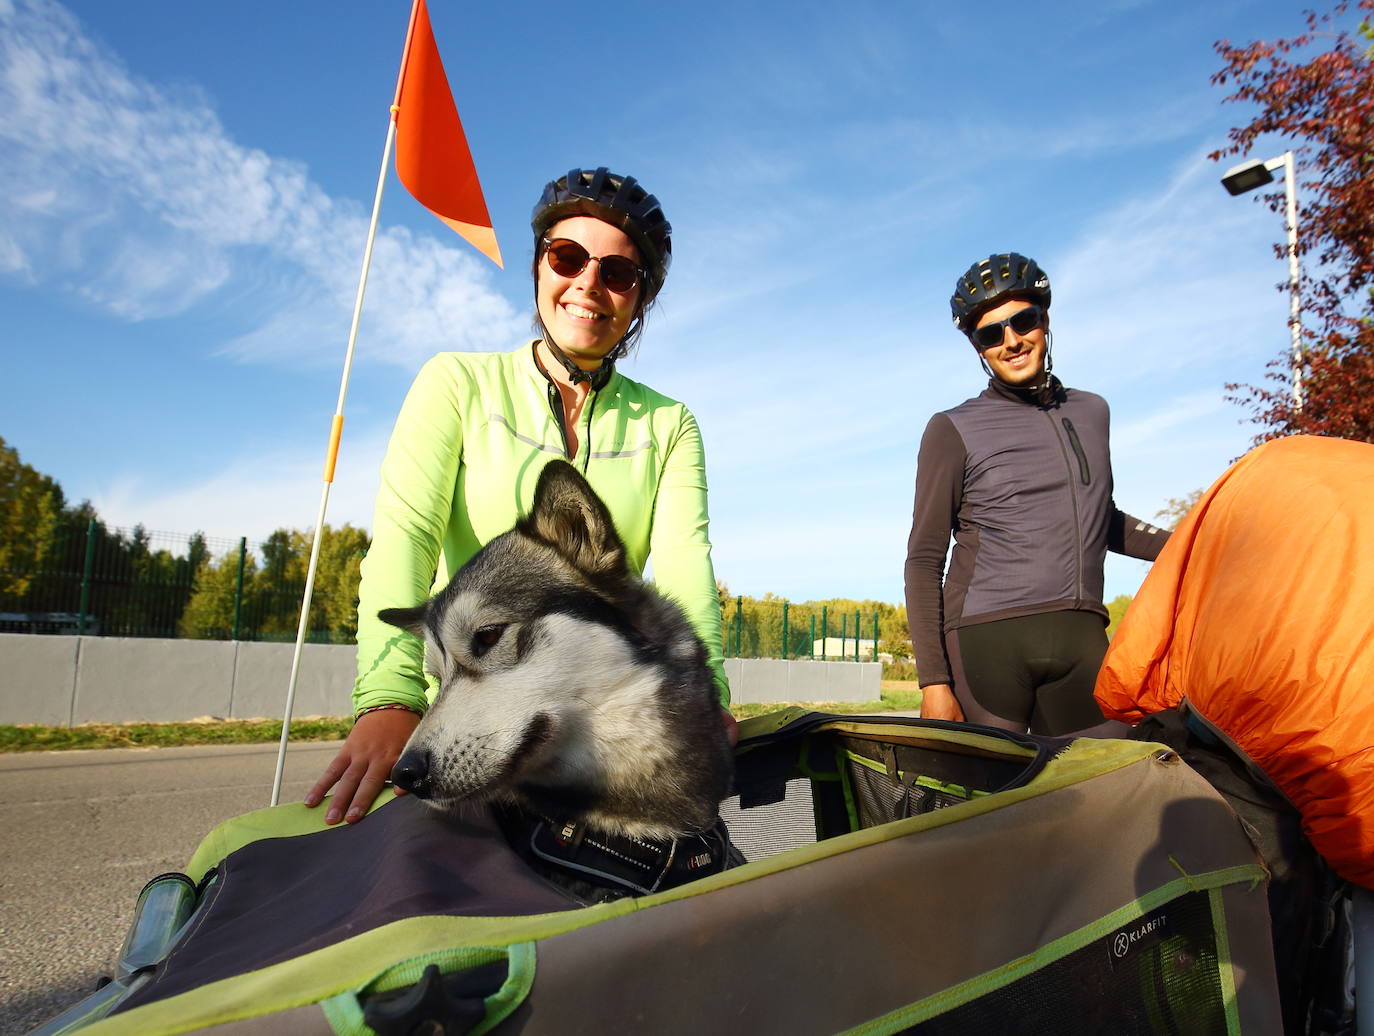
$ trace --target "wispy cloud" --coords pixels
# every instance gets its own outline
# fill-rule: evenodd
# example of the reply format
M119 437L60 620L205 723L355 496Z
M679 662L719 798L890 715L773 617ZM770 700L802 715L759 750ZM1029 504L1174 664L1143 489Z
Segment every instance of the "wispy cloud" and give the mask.
M1284 300L1271 288L1277 270L1266 243L1283 228L1225 194L1219 186L1216 167L1197 153L1182 162L1158 190L1140 193L1090 223L1065 255L1056 256L1050 273L1056 280L1055 330L1076 370L1088 371L1097 383L1137 385L1153 381L1176 381L1180 371L1209 371L1219 391L1225 382L1250 378L1279 347L1285 334Z
M163 531L187 532L200 531L212 538L261 540L278 528L308 529L315 524L320 496L323 443L312 447L291 447L229 462L200 479L169 486L126 475L94 492L91 500L105 523L119 528L140 524ZM369 528L380 460L386 445L386 435L373 432L350 436L342 450L335 480L331 487L327 521L333 527L346 523Z
M117 57L86 37L70 12L44 0L15 0L0 11L0 206L0 272L67 291L126 321L174 316L213 299L266 264L305 290L254 297L239 317L252 328L220 345L244 362L294 363L321 359L326 342L333 354L342 343L351 307L367 223L360 205L327 197L300 162L268 155L231 139L208 102L194 90L166 91L131 74ZM413 369L441 340L459 348L517 337L527 322L493 289L486 271L467 251L393 227L381 232L375 252L363 353Z
M1128 453L1139 443L1144 443L1180 429L1194 427L1197 420L1218 414L1227 404L1217 395L1212 393L1194 393L1170 401L1164 408L1141 414L1124 423L1118 423L1113 434L1114 449L1117 454Z

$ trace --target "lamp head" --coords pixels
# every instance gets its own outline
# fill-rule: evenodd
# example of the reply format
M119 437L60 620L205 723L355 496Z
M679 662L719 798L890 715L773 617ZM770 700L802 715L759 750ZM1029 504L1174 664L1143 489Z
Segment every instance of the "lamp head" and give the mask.
M1266 163L1261 160L1252 160L1234 166L1223 175L1221 182L1232 196L1239 195L1272 182L1274 178Z

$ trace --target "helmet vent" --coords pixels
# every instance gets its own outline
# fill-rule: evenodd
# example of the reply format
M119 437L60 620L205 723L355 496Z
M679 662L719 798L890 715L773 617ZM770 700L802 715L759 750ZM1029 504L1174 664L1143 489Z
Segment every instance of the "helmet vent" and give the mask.
M573 169L565 176L546 185L539 201L534 207L531 223L537 243L554 223L571 216L589 215L621 228L635 243L647 272L646 289L651 297L661 288L671 261L671 228L656 197L644 190L633 177L612 174L605 166L592 171Z
M1051 293L1048 277L1033 259L1017 253L1002 253L989 256L972 265L956 282L955 291L950 300L951 312L956 327L967 333L977 314L1007 297L1021 297L1033 299L1046 308L1050 305Z

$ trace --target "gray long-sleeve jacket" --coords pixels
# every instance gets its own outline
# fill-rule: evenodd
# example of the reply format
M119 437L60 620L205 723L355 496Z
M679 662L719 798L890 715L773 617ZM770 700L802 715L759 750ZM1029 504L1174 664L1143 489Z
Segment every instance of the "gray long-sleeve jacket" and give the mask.
M944 631L981 622L1061 610L1087 610L1108 617L1102 599L1104 558L1107 550L1153 561L1169 533L1123 513L1114 506L1107 403L1096 394L1065 388L1054 378L1049 392L1018 391L993 378L982 394L930 419L920 445L913 517L905 569L906 599L914 653L921 685L952 681L943 641ZM951 531L955 540L947 574L944 565Z

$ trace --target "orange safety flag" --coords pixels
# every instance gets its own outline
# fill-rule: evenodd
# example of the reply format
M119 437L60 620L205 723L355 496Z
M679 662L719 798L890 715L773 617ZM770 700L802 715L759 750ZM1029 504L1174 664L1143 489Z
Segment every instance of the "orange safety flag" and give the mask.
M424 0L415 0L398 80L393 116L396 122L396 165L398 177L420 203L499 266L504 265L474 164L437 47Z
M1374 444L1297 435L1258 446L1227 470L1180 523L1149 572L1113 639L1096 683L1096 697L1106 716L1134 723L1147 714L1174 709L1183 701L1248 755L1299 810L1307 836L1335 871L1347 880L1374 890Z

